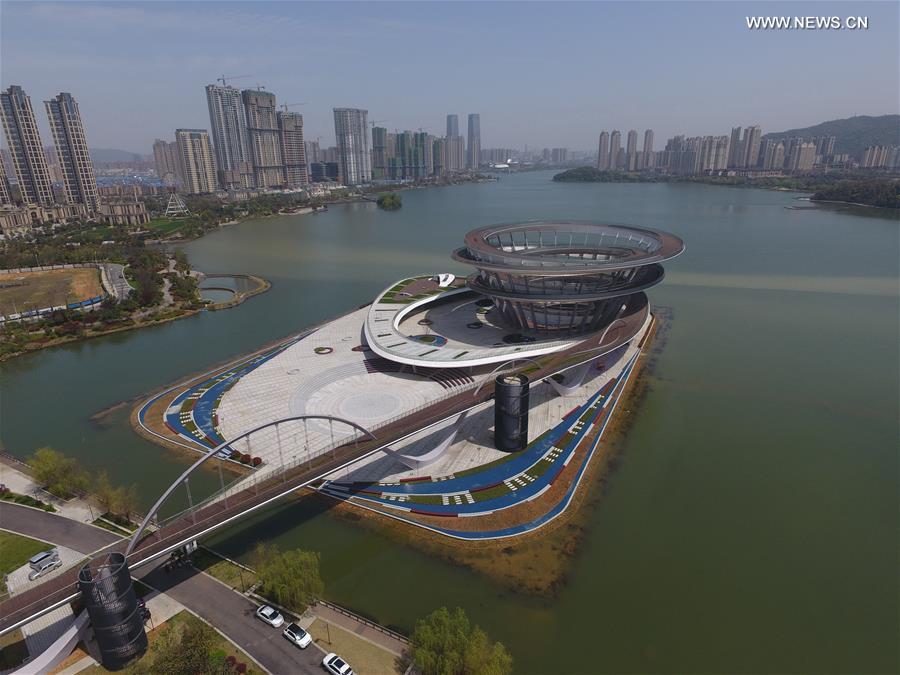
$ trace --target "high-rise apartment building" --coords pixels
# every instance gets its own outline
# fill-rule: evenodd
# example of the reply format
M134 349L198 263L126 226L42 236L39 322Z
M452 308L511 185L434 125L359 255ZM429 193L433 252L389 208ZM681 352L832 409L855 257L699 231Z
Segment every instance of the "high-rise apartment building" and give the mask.
M84 204L91 214L99 209L99 200L93 164L91 160L77 103L70 93L62 92L52 100L44 101L54 141L58 162L62 173L67 202L71 204Z
M466 157L465 146L465 140L462 136L456 135L447 138L447 170L449 173L462 172L465 168L465 161Z
M626 167L627 171L636 171L637 135L636 130L629 130L626 142Z
M284 166L280 133L277 116L276 97L272 93L257 89L258 90L243 90L242 97L247 123L247 133L249 141L250 157L253 167L255 187L263 189L281 186L284 181Z
M55 201L48 166L29 97L20 86L13 85L0 94L0 113L9 150L22 198L25 203L51 207Z
M466 166L470 169L477 169L480 161L481 138L480 127L480 115L476 113L468 115L467 161Z
M177 144L160 139L155 139L153 146L153 152L156 170L158 176L163 183L168 186L174 185L178 180L182 180L182 174L179 163L179 156Z
M613 130L610 135L609 152L609 168L613 170L620 169L619 162L619 158L621 146L621 133L617 130Z
M276 116L279 129L281 142L281 149L284 167L283 183L285 187L292 188L304 186L309 183L306 153L303 132L303 114L285 111L279 111Z
M388 156L388 133L387 128L381 127L372 127L372 177L376 180L381 180L387 178Z
M185 191L190 194L207 194L216 192L217 182L214 156L207 130L195 129L176 129L176 139L179 155L179 161L183 175L183 186Z
M608 132L604 130L600 134L599 139L597 169L603 171L609 170L610 166L609 148L610 144L610 137Z
M341 179L344 185L356 185L371 182L372 176L368 137L368 131L367 110L351 108L333 108L338 159Z
M0 206L8 206L12 204L10 185L6 172L5 163L0 156Z
M218 182L220 187L226 190L254 187L254 173L247 126L247 117L245 113L241 91L234 87L209 84L205 88L209 111L211 136L215 152Z
M652 168L653 144L654 140L654 133L652 129L646 129L645 132L643 142L643 158L642 165L637 168L641 169Z
M745 129L742 144L743 157L740 166L747 168L752 168L756 167L758 161L761 139L761 130L759 126L750 126Z
M446 120L446 135L448 138L451 137L459 136L458 114L448 114Z
M741 127L733 127L731 132L728 155L728 167L731 168L740 166L744 155L741 142Z
M308 163L318 163L322 161L322 155L319 142L317 141L306 141L306 154Z

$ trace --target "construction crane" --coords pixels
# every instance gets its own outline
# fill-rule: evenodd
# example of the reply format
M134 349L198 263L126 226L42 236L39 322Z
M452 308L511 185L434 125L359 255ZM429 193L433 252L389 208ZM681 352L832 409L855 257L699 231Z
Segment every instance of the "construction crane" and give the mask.
M370 122L369 120L369 125L373 127L374 128L377 124L385 122L385 120L371 120Z
M290 107L298 107L303 106L308 104L308 102L301 102L303 103L281 104L281 106L286 113Z
M242 79L250 77L253 77L253 75L231 75L229 76L223 75L219 78L217 78L217 81L221 82L223 86L227 86L227 80Z

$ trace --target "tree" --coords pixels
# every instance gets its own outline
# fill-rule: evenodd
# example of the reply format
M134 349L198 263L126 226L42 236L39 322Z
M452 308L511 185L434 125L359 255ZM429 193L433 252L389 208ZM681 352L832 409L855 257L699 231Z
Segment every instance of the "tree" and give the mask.
M111 506L110 511L115 514L121 516L127 520L131 521L131 514L136 511L138 502L137 491L137 486L133 484L127 487L123 486L118 487L114 492L113 502Z
M101 470L97 475L94 481L93 491L100 505L104 510L104 512L112 512L113 510L116 496L115 489L111 483L108 474L106 470Z
M86 490L89 483L89 477L86 471L79 466L76 460L67 457L49 447L45 447L37 450L29 462L37 482L50 492L62 498L69 498L77 491Z
M258 578L262 584L262 593L270 597L277 603L301 612L323 595L324 587L319 568L320 556L317 552L304 551L297 549L281 552L274 545L259 543L254 552L254 564Z
M456 608L452 613L445 607L441 607L417 623L411 638L413 662L424 675L507 675L512 672L512 658L502 643L490 641L487 635L479 626L472 626L463 608Z
M211 654L216 636L212 628L201 620L195 619L184 624L183 628L171 624L160 637L156 651L151 663L144 665L143 662L137 670L148 673L166 673L166 675L211 675L220 671L219 664L212 663Z

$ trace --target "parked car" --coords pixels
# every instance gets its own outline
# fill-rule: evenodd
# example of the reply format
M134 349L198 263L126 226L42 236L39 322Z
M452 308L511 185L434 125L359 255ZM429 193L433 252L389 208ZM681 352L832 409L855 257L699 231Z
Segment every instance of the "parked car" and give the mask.
M334 653L330 653L325 656L322 662L323 667L330 673L333 675L353 675L353 671L349 664Z
M258 608L256 612L256 616L266 623L276 628L280 627L285 622L283 617L277 610L267 605L265 605Z
M54 548L53 550L41 552L31 557L28 562L31 570L28 575L28 580L34 580L63 564L57 552Z
M290 623L283 632L284 637L302 649L304 649L310 645L312 641L311 635L295 623Z

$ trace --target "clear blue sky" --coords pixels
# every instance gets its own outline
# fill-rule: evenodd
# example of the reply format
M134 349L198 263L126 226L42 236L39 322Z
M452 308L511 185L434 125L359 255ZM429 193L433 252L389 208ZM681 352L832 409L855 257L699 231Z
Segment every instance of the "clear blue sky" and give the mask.
M2 0L0 12L0 81L23 86L39 109L44 144L50 143L41 101L61 91L72 92L80 104L90 145L148 153L154 137L172 139L175 127L209 127L203 86L223 74L253 74L233 83L239 87L263 85L283 103L303 103L307 138L333 143L332 107L363 107L390 129L425 127L443 134L446 113L458 113L463 131L467 112L481 112L482 147L545 147L594 148L600 129L655 129L658 149L669 134L727 134L732 125L760 124L766 133L851 115L898 113L899 3L825 2L781 3L746 2L430 3L194 2L27 3ZM869 17L868 31L757 31L746 28L746 15L861 15Z

